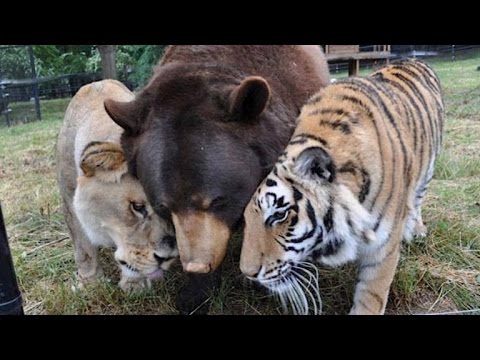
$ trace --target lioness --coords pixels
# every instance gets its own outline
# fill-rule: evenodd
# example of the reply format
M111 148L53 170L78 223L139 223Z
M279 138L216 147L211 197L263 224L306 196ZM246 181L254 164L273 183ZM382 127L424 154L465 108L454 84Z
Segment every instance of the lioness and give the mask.
M120 143L120 137L123 130L113 122L104 110L103 101L107 98L114 98L120 101L129 101L135 97L121 82L111 80L103 80L82 87L72 99L67 109L57 143L57 174L64 210L65 218L74 246L80 286L102 276L102 271L98 259L98 246L116 247L115 259L118 263L122 273L119 285L123 290L149 287L151 279L160 278L178 255L173 226L170 219L163 219L153 211L138 180L128 173L127 165Z

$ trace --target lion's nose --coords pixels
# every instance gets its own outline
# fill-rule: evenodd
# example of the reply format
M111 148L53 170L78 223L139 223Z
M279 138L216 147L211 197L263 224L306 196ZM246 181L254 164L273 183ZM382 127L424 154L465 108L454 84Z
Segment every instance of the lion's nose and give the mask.
M168 235L164 237L163 236L162 242L166 244L170 249L175 249L176 247L176 240L175 236Z
M154 256L157 261L159 265L161 265L166 261L168 261L174 258L175 257L162 257L158 255L155 253L154 252Z

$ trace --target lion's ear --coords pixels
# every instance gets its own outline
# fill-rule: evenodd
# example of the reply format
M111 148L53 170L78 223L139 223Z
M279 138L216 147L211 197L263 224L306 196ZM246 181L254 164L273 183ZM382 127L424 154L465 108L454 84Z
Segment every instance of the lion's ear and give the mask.
M123 150L119 144L108 142L90 142L85 148L82 153L80 165L85 177L96 177L100 180L107 182L114 182L119 180L123 174L127 173L128 169Z

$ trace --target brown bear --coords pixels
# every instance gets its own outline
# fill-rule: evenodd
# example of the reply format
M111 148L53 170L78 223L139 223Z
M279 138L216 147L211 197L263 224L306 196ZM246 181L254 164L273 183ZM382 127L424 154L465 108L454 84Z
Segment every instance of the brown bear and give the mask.
M212 273L219 267L225 255L229 238L243 218L243 211L257 186L268 173L287 143L295 127L295 121L302 106L308 98L330 82L327 62L320 47L315 45L197 45L193 46L169 46L152 78L132 102L105 101L105 108L114 121L123 128L122 145L129 163L130 172L139 178L153 207L160 215L171 214L175 226L178 248L184 270L189 273ZM177 304L181 312L188 313L206 298L202 288L212 286L212 277L190 276L190 282L180 293Z

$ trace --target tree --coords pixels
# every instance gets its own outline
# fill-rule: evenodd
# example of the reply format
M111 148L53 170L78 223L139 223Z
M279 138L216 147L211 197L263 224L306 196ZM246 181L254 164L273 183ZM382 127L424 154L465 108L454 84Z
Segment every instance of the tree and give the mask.
M103 79L117 79L116 62L116 49L115 45L97 45L97 47L101 57L102 73Z

